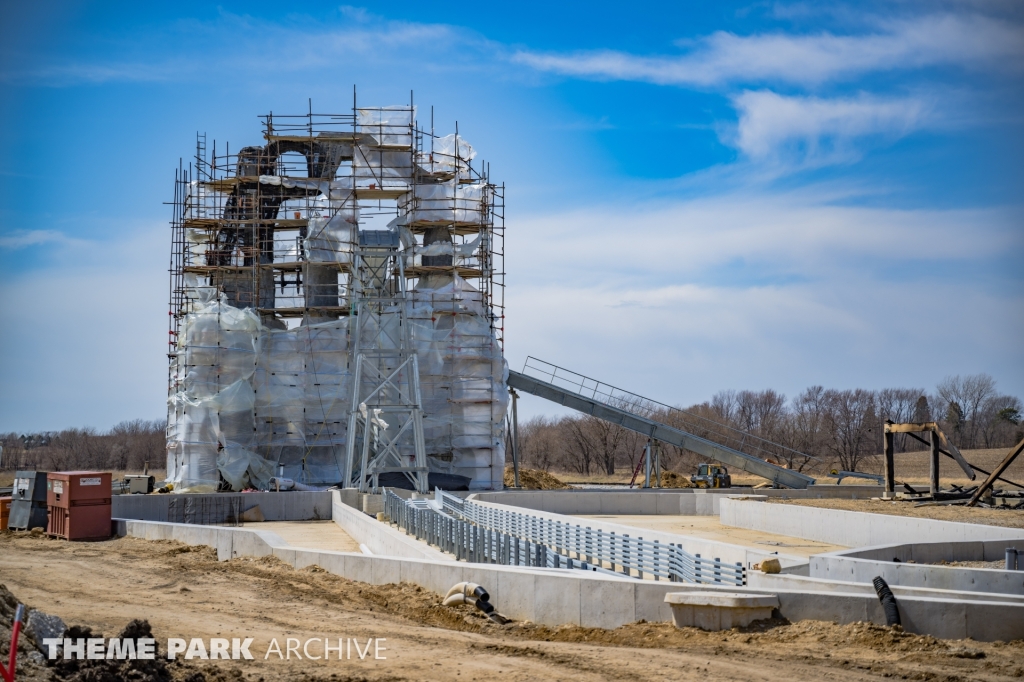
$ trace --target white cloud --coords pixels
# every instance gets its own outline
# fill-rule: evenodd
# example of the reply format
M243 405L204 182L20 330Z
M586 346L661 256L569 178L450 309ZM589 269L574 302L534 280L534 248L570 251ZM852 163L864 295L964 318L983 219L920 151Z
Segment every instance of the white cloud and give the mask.
M918 97L887 99L862 94L852 98L823 99L815 97L788 97L769 91L745 91L732 99L739 114L739 121L732 144L749 157L761 160L787 152L795 152L804 163L818 164L857 158L854 141L871 136L881 136L889 140L901 137L932 122L934 117L931 105Z
M0 234L0 249L8 249L12 250L54 242L64 242L68 241L67 237L61 232L50 230L16 230L5 234Z
M678 56L644 56L609 50L578 52L568 54L521 51L514 54L513 60L539 70L574 76L613 80L629 80L671 85L712 86L738 81L772 81L810 85L867 73L952 64L973 68L1020 69L1024 55L1024 30L1018 25L979 15L938 14L915 19L881 23L877 32L860 35L837 35L826 32L810 35L771 33L743 36L721 31L696 41L688 53Z
M597 207L582 211L517 219L507 238L507 351L510 367L519 368L528 354L668 403L687 404L707 399L718 390L772 387L792 395L809 385L876 388L894 385L932 386L946 374L988 372L997 378L1002 390L1024 396L1024 367L1004 360L1015 355L1014 339L1024 333L1024 294L1010 267L999 275L999 259L1024 248L1019 228L1021 209L907 210L824 205L810 192L766 197L749 191L659 206ZM520 417L551 411L543 402L523 400ZM956 332L937 335L927 319ZM985 278L964 275L973 268L986 270Z

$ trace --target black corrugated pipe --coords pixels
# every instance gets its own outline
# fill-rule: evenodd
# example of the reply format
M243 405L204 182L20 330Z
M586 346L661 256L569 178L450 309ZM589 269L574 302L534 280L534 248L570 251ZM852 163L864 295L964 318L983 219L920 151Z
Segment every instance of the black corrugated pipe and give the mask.
M900 616L896 599L886 582L880 575L873 579L873 585L883 608L886 618L888 626L901 625Z

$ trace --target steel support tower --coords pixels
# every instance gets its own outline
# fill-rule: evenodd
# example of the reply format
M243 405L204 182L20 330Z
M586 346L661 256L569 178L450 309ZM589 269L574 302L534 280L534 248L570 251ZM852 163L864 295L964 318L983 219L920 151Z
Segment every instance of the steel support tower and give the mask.
M345 487L356 487L363 492L379 492L379 474L401 472L409 478L418 492L427 493L427 467L423 431L418 362L406 316L406 280L398 233L391 231L360 230L353 258L350 329L354 363L352 398L346 447Z

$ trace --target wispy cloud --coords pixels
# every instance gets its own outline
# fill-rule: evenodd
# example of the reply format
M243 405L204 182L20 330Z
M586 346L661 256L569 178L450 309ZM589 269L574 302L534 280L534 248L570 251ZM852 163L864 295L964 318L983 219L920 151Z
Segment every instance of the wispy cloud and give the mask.
M58 242L63 243L68 241L67 236L60 232L51 230L17 230L4 234L0 234L0 249L6 249L13 250L50 243Z
M223 12L215 21L182 21L158 36L119 38L110 50L110 57L94 60L46 55L12 59L0 69L0 82L55 86L117 82L179 82L203 75L229 72L236 75L258 73L263 75L301 72L313 69L335 69L357 57L372 58L370 69L400 61L443 68L470 68L481 60L447 58L455 51L467 56L483 50L489 52L485 62L494 62L490 43L467 28L445 24L385 20L358 8L342 7L340 21L292 16L282 22L271 22Z
M515 53L513 60L536 69L572 76L609 80L629 80L668 85L713 86L737 82L780 82L809 85L876 72L945 65L1019 70L1024 62L1024 30L1020 25L980 15L939 14L914 19L880 23L876 32L859 35L837 35L826 32L810 35L767 33L743 36L727 32L717 32L696 41L680 42L689 52L676 56L649 56L606 50L565 53L545 53L526 50Z
M896 98L880 98L865 94L850 98L823 99L816 97L783 96L771 91L745 91L732 99L740 120L734 133L725 140L754 160L784 160L806 166L855 160L861 155L856 143L868 137L879 136L888 140L899 138L934 121L931 104L918 97Z

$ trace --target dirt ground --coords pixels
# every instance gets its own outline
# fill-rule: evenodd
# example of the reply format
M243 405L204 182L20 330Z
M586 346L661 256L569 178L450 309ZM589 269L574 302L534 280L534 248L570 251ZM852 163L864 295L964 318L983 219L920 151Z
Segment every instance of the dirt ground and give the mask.
M4 532L0 537L0 580L17 596L34 607L111 636L133 618L147 618L158 641L171 637L254 637L255 661L210 661L226 678L255 680L631 680L698 679L751 680L804 679L862 680L883 677L923 680L1003 680L1024 677L1024 640L1007 644L941 641L869 624L837 625L818 622L764 622L747 629L714 633L662 623L635 623L612 631L571 626L551 628L530 623L493 624L465 607L443 607L439 596L410 584L371 586L331 575L318 567L296 570L271 557L218 562L212 549L128 538L96 543L72 543ZM281 660L261 657L273 639L323 637L386 638L385 660Z
M867 512L882 514L974 523L995 526L1024 528L1024 509L1018 510L991 508L967 508L963 506L926 506L918 507L911 501L856 500L840 499L805 499L801 500L774 498L768 498L767 503L789 504L822 508Z
M929 453L925 450L895 454L896 479L912 484L927 484L929 475ZM596 484L629 483L632 472L622 469L613 475L598 473L586 476L577 473L552 471L555 476L569 483ZM993 470L1007 454L1008 448L965 450L961 452L968 461L989 471ZM940 479L943 486L954 484L963 485L980 483L986 476L979 473L974 483L968 479L956 463L948 457L940 456ZM1010 480L1024 485L1024 455L1012 464L1004 475ZM747 475L741 471L730 471L734 485L756 485L765 481L761 477ZM884 464L880 454L863 462L858 468L865 472L880 475ZM822 473L811 472L823 484L835 483L835 479L829 478ZM848 479L844 480L844 485L859 484L872 484L870 480ZM1016 488L1000 482L996 487ZM679 471L688 478L693 471Z

